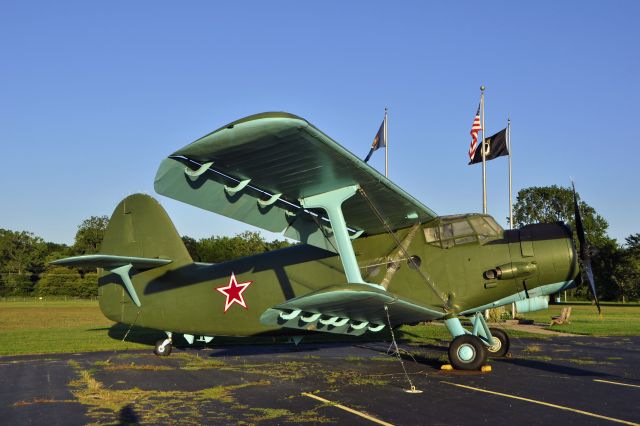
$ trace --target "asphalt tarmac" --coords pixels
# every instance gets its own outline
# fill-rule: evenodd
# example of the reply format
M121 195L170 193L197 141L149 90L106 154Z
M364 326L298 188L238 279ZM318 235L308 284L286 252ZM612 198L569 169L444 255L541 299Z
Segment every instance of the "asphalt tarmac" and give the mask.
M640 337L555 337L547 339L516 339L512 341L511 358L490 360L491 372L451 372L439 370L446 358L446 345L403 346L403 365L393 356L387 354L388 343L275 345L271 346L232 346L209 349L177 349L168 357L155 357L150 351L137 351L9 357L0 357L0 424L29 424L68 425L94 423L121 424L312 424L320 423L358 425L385 424L475 425L480 423L501 424L640 424ZM412 385L422 393L407 393Z

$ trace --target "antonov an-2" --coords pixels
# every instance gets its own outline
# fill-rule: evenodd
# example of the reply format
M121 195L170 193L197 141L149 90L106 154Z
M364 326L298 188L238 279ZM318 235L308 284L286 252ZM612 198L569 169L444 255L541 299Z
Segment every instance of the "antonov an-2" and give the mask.
M113 211L99 254L68 258L53 262L62 265L100 268L99 301L102 312L112 321L163 330L168 336L156 344L155 354L169 355L174 333L181 333L190 344L198 336L208 342L215 336L246 336L272 334L302 335L311 331L356 335L385 332L390 327L442 319L452 336L448 357L456 369L478 369L488 357L505 355L510 342L505 332L487 327L482 311L515 302L519 312L547 308L549 295L573 286L580 271L571 231L562 223L528 225L518 230L503 230L491 216L480 214L439 216L304 119L287 113L262 113L232 122L169 155L160 165L155 180L155 190L162 195L268 230L301 242L287 248L216 264L194 263L165 210L151 196L136 194L125 198ZM471 331L464 328L459 318L470 317Z

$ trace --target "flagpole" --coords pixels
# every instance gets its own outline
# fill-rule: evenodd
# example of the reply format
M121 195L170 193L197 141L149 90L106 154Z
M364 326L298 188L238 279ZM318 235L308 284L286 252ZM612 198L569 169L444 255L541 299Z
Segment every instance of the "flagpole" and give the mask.
M481 99L480 103L481 109L481 130L482 134L481 141L482 165L482 173L483 195L483 213L487 215L487 207L486 184L486 161L485 138L485 131L484 108L484 95L485 87L483 84L480 89L481 89ZM484 314L485 318L489 320L489 309L485 309Z
M384 125L384 129L385 151L385 177L389 178L388 177L388 107L385 107Z
M510 118L508 118L507 135L507 148L509 153L508 158L508 169L509 177L508 175L509 191L509 223L510 229L513 229L513 215L512 192L512 156L510 134ZM512 302L512 319L515 319L516 315L516 309L515 302Z
M507 146L509 154L508 159L508 170L509 174L508 178L509 188L509 221L510 229L513 229L513 219L512 186L512 156L510 134L511 130L510 129L510 122L511 124L510 118L508 118L507 135Z
M483 198L483 213L487 215L487 206L486 183L486 163L485 140L485 127L484 104L484 95L485 87L483 84L480 89L481 91L481 98L480 102L481 108L481 129L482 135L481 139L482 167L482 180L483 192L482 190Z

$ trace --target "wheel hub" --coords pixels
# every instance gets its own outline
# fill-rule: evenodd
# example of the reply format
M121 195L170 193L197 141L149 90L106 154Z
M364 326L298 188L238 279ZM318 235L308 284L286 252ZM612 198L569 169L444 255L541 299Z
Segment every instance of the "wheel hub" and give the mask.
M489 346L488 350L493 353L497 352L501 349L502 345L502 342L497 337L493 337L493 344L490 346Z
M476 353L475 349L472 345L466 344L464 344L458 348L457 354L459 359L464 362L469 362L475 359Z

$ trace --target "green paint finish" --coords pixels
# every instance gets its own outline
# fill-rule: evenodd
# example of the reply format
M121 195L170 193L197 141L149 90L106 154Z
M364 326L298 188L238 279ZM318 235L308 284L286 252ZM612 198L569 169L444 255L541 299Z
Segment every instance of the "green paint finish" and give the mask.
M279 332L290 325L278 320L278 315L299 309L302 315L320 314L322 318L348 318L350 322L343 324L345 334L358 334L371 326L387 324L383 308L387 303L393 326L443 318L446 314L441 302L406 259L400 261L387 291L359 284L345 284L345 274L341 258L334 253L307 245L301 245L214 265L197 264L191 260L167 215L155 200L145 195L132 195L116 207L105 236L104 253L113 256L141 256L173 260L169 263L150 269L131 269L131 282L141 304L140 312L117 274L104 272L99 280L100 307L108 318L118 322L131 323L137 318L137 325L180 333L209 336L222 335L242 336ZM518 231L505 231L503 237L483 245L477 242L443 248L428 243L419 233L407 248L408 255L420 257L420 267L430 274L438 290L450 301L455 313L472 310L498 301L503 302L525 297L522 287L513 279L493 281L497 287L486 289L484 272L497 266L521 261ZM562 254L528 258L537 262L538 280L549 279L553 283L566 283L575 276L573 252L567 251L568 244L560 227L551 231L547 225L541 225L543 236L556 235L552 240L532 240L537 253L558 249ZM390 235L374 235L350 241L362 279L378 285L389 269L388 259L397 249ZM229 286L232 272L239 283L253 282L241 293L247 308L233 302L225 314L226 296L215 289ZM527 290L533 295L561 288L555 284L550 287L538 286ZM403 240L410 229L396 230L398 239ZM290 328L310 330L304 325ZM536 250L539 243L546 250ZM121 232L129 226L130 233ZM366 323L362 329L354 328Z
M139 194L128 197L117 206L108 226L98 259L106 269L131 264L129 291L119 274L102 271L99 281L100 308L113 321L197 336L279 334L287 327L293 334L312 329L351 334L380 329L388 323L384 309L388 305L391 326L445 318L453 335L460 333L458 315L530 297L544 296L572 284L578 273L577 259L569 230L561 224L534 224L519 230L503 231L490 216L476 214L440 217L306 121L286 113L269 113L249 117L229 124L179 150L160 164L155 181L156 192L201 208L298 239L306 244L213 265L194 263L164 210L151 197ZM404 241L414 224L421 227L405 248L412 261L396 245L396 240ZM367 198L380 211L395 235L394 239L373 212ZM380 284L386 276L387 291L361 283ZM347 228L363 232L352 242ZM495 272L502 269L514 272L502 276ZM436 290L423 278L428 274ZM358 186L367 197L355 191Z

